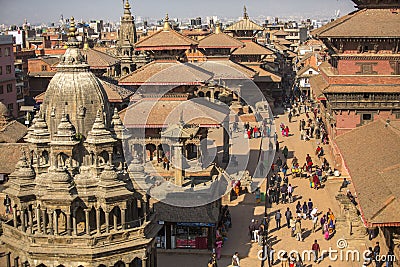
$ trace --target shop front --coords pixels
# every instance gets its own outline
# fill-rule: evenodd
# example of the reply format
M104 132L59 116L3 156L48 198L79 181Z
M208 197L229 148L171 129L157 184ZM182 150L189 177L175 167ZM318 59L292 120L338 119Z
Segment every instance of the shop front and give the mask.
M159 233L157 239L157 245L159 248L174 249L212 249L213 240L213 236L215 236L215 223L186 222L177 222L175 223L159 221L159 223L164 225L163 229Z

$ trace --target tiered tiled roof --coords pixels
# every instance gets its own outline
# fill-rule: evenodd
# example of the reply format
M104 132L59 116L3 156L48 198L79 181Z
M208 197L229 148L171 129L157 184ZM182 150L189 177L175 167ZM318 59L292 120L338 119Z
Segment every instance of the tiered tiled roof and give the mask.
M15 169L15 167L19 159L22 155L22 150L24 149L28 150L28 145L24 143L13 143L9 144L7 143L3 143L5 144L0 144L0 174L8 174L12 173Z
M180 49L188 49L199 43L195 40L185 36L172 29L168 21L168 14L164 23L164 28L151 35L146 37L139 41L135 45L135 50L159 50Z
M17 121L13 120L0 129L0 143L15 143L21 140L27 132L27 128L22 124Z
M155 84L174 85L190 85L203 83L211 78L212 74L200 68L195 67L193 64L187 63L184 64L179 62L162 62L154 61L139 69L126 76L122 77L119 81L119 85L140 85L144 84L149 85Z
M116 65L119 61L118 59L111 56L103 52L99 51L95 49L87 48L89 49L82 49L81 51L82 55L86 56L87 58L87 62L90 66L91 69L98 69L110 67Z
M242 64L251 69L256 73L254 76L254 81L257 82L281 82L282 78L278 75L267 70L262 68L260 65L261 64L247 63L244 62L240 64Z
M244 14L243 19L233 24L225 29L225 31L262 31L264 28L249 19L249 17L247 13L246 7L244 7Z
M222 32L218 33L215 33L211 34L199 41L199 43L198 47L207 49L208 48L236 48L243 47L244 43Z
M369 226L373 225L400 226L400 215L398 211L400 204L400 194L398 188L400 188L400 179L398 179L398 174L400 170L400 152L400 131L398 122L390 122L388 126L384 120L378 120L360 127L341 135L336 138L336 142L343 157L357 192L357 196L364 219Z
M161 98L157 99L151 98L144 98L123 110L119 114L126 128L135 127L140 127L157 128L166 127L171 124L178 122L178 118L181 118L185 123L198 125L206 127L209 126L218 126L229 113L229 109L226 108L226 106L214 104L202 98L195 99L192 101L186 101L179 98L175 100Z
M272 55L274 54L271 50L256 43L251 41L247 42L244 42L245 46L240 48L239 48L232 53L232 55Z
M368 38L398 38L400 35L400 15L398 12L394 12L390 9L364 9L349 14L342 17L315 30L313 30L311 34L319 38L341 38L339 37L359 38L363 37Z

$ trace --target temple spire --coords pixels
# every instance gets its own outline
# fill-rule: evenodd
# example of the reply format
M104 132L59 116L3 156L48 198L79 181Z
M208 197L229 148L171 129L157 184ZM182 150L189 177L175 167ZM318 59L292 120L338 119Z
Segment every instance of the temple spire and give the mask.
M248 15L246 6L244 4L244 10L243 8L244 12L244 16L243 14L244 19L249 19L249 16Z
M76 37L77 35L76 31L77 29L75 24L74 17L71 17L70 20L70 26L68 32L68 39L67 43L66 43L68 47L79 47L79 43L80 44Z
M215 30L215 34L219 34L223 31L221 31L221 26L219 21L216 22Z
M165 19L164 20L164 25L163 29L164 31L168 31L171 30L171 25L170 27L168 14L167 12Z
M129 15L130 17L131 13L130 9L131 7L129 3L129 0L126 0L125 4L124 5L124 13L125 15Z

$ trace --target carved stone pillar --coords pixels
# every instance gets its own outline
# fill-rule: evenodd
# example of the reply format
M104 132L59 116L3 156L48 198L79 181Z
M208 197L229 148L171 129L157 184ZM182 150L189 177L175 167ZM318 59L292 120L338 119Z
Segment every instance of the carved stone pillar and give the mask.
M17 209L16 211L17 207L16 204L13 208L13 223L15 228L17 228Z
M54 220L53 226L54 230L54 234L57 235L59 234L58 223L58 215L56 210L54 210L53 213L53 222Z
M46 209L42 209L43 221L43 234L47 234L47 216Z
M49 228L49 234L52 235L54 234L53 219L53 211L51 210L48 211Z
M86 230L86 234L89 235L90 235L90 227L89 214L90 210L89 209L85 209L85 214Z
M42 233L41 224L41 211L39 207L36 207L36 215L37 227L37 231L38 233Z
M99 208L97 209L96 210L96 222L97 230L97 234L101 234L101 222L100 217L101 213L100 212L100 208Z
M24 233L26 230L26 222L25 209L22 209L20 213L21 225L21 229Z
M147 267L147 265L148 257L143 257L142 260L142 267Z
M223 131L223 157L222 161L225 163L229 162L229 126L229 121L223 121L222 129Z
M106 211L105 214L105 219L106 229L106 233L109 233L109 211Z
M117 230L117 215L116 210L114 210L113 215L113 227L116 232Z
M125 220L126 220L125 217L126 209L121 209L121 222L122 230L125 230L126 229Z
M77 236L75 235L79 234L77 232L77 220L76 215L77 217L76 209L73 213L72 219L73 229L73 235Z
M72 232L71 225L71 214L70 212L66 212L66 216L67 232L68 236L71 236Z
M29 232L31 234L33 234L33 216L32 212L28 207L28 216Z

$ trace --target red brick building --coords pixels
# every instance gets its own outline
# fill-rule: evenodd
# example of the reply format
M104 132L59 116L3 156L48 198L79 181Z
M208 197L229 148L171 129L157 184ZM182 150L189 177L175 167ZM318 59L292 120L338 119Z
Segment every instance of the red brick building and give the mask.
M13 37L10 35L4 35L0 37L0 102L4 103L9 111L11 112L12 116L17 117L18 115L17 97L15 71L14 64L13 41Z
M383 4L373 3L369 1L354 1L358 6L359 10L336 20L312 32L312 35L323 41L329 50L330 59L319 66L321 75L311 79L311 86L315 97L321 101L331 136L335 137L359 126L378 119L392 120L400 119L400 49L399 45L400 37L400 1L387 1Z

